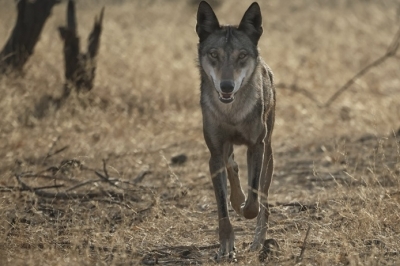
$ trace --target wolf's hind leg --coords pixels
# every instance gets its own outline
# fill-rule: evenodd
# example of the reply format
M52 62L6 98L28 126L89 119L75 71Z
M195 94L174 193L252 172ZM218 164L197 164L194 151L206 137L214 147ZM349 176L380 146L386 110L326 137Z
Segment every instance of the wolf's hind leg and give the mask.
M230 184L230 188L231 192L230 197L231 204L233 208L236 212L238 214L240 214L240 210L241 206L245 201L245 196L240 183L239 176L239 171L238 166L234 159L233 149L232 148L232 152L230 155L227 163L227 167L228 177Z

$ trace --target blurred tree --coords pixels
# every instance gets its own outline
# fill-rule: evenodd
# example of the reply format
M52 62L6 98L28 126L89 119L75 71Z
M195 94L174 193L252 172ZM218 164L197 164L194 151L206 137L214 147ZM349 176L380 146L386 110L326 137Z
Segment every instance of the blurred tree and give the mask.
M25 64L33 53L36 44L38 40L43 27L46 21L49 16L54 5L59 3L61 0L38 0L34 1L24 0L19 0L17 3L17 11L18 11L16 23L10 37L0 53L0 74L3 74L12 72L21 73Z
M96 64L95 60L99 49L101 31L102 29L102 23L104 11L104 6L102 9L99 18L95 17L95 22L92 31L89 35L87 53L85 54L80 53L80 41L77 32L77 23L75 11L75 4L73 0L69 0L67 10L67 25L59 28L59 32L61 37L64 42L64 56L66 84L64 92L67 96L72 88L74 88L78 91L88 91L92 89L95 76Z
M92 31L89 35L87 53L80 53L80 40L77 34L77 22L75 8L75 3L73 0L69 0L68 3L66 17L66 26L59 27L59 32L64 44L63 53L64 51L64 57L65 75L66 81L63 87L63 94L59 97L54 97L50 95L44 95L35 106L34 116L38 118L43 118L47 113L51 106L52 106L57 110L64 104L70 95L71 91L74 90L78 92L89 91L93 88L96 68L96 57L98 53L100 42L100 37L102 29L102 23L104 11L104 6L102 9L99 18L96 17Z

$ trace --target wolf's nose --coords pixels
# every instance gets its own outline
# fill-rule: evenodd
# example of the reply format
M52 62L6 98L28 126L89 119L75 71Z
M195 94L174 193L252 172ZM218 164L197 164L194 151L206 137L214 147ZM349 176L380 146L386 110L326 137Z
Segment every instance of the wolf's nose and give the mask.
M235 86L234 82L230 80L225 80L220 83L220 87L222 91L222 92L226 93L230 93L234 90L234 86Z

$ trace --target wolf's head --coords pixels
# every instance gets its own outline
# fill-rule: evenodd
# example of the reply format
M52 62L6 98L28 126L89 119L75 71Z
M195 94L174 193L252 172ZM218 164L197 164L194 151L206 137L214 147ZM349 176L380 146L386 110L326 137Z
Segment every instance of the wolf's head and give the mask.
M196 31L199 37L199 60L201 71L204 71L214 86L219 96L219 100L224 103L231 103L235 99L235 95L251 76L256 66L258 58L258 53L257 46L259 39L263 32L261 11L259 5L255 2L248 8L238 26L220 26L217 18L211 6L203 0L199 5L197 16L197 20Z

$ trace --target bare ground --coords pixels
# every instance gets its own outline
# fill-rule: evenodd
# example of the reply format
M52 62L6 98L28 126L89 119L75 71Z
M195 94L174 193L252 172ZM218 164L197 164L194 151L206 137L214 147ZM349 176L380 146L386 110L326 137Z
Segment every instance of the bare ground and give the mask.
M148 265L216 264L212 259L218 247L216 205L208 171L208 152L203 139L199 103L199 80L196 65L196 35L194 31L196 6L183 1L121 1L103 1L77 2L80 36L86 36L103 3L106 9L95 89L88 94L72 95L59 110L45 108L45 117L38 119L43 97L60 95L63 81L62 46L55 28L64 23L65 3L55 7L23 77L0 79L0 122L0 259L3 265ZM280 251L260 262L258 253L247 252L255 226L255 221L241 218L231 211L238 251L238 264L319 265L396 265L400 263L400 185L399 178L400 162L399 135L400 101L399 56L390 58L361 77L328 108L319 108L315 101L323 103L360 69L384 54L399 26L398 2L342 1L301 1L289 3L275 0L261 3L264 20L264 34L260 43L261 54L276 73L278 106L273 145L276 162L274 179L270 192L271 213L269 235L279 243ZM215 10L221 22L238 22L250 1L226 1ZM0 3L0 36L8 36L15 17L12 3ZM242 175L246 172L244 147L236 147ZM288 87L293 84L312 93L314 101Z

